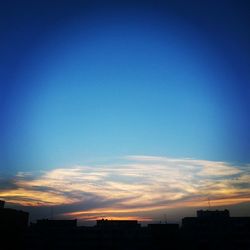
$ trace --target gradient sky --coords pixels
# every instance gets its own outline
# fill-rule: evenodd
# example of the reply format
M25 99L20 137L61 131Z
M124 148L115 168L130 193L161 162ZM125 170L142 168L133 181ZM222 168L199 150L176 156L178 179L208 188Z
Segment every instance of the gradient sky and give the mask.
M206 208L208 196L213 205L220 207L242 204L234 210L236 214L246 214L243 206L248 206L250 198L250 116L250 40L249 17L250 5L245 1L74 1L9 1L0 7L0 76L0 110L0 197L13 205L23 206L32 213L42 216L52 206L56 207L59 215L80 218L84 220L99 218L103 216L111 218L137 218L141 220L158 219L165 213L175 218L197 208Z

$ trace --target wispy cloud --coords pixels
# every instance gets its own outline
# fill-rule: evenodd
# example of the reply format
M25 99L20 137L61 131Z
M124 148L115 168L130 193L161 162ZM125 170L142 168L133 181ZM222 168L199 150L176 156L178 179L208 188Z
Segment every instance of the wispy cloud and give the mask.
M113 218L139 218L142 220L149 220L149 214L155 214L159 211L181 207L195 207L206 206L208 197L214 206L223 206L250 201L250 177L249 164L238 166L225 162L220 162L186 158L170 158L166 157L133 155L104 166L74 166L67 168L58 168L35 175L23 172L16 175L9 188L4 188L0 186L0 197L7 201L25 206L41 206L82 204L82 209L75 211L70 211L64 214L66 216L79 217L77 218L88 220L104 217Z

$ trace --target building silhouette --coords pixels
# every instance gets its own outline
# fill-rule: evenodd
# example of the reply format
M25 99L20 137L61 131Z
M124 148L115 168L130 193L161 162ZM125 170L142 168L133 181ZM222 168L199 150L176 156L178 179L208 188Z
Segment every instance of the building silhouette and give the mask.
M5 247L4 248L5 250L10 249L10 250L19 249L24 249L25 247L25 233L28 227L29 215L29 213L22 211L9 208L5 208L5 203L4 201L0 201L0 233L1 245Z
M77 219L71 220L56 220L44 219L40 219L39 221L38 219L36 223L31 223L31 225L32 227L43 228L47 229L52 228L58 229L63 228L76 228L77 226Z
M140 227L140 225L137 220L115 220L101 219L96 221L96 227L108 229L108 228L117 229L132 229Z
M197 213L197 217L186 217L182 219L182 228L185 230L200 230L204 231L219 230L227 230L230 224L230 214L228 210L222 210L224 211L216 210L198 210Z
M197 213L197 217L200 218L216 218L220 219L221 218L228 218L230 217L230 213L229 210L225 209L226 210L198 210Z
M0 209L4 208L5 205L5 201L1 200L0 201Z
M71 220L58 220L42 219L28 225L29 213L4 207L5 203L1 200L0 205L0 249L9 250L81 250L85 249L90 250L97 250L101 249L108 250L178 250L186 249L199 250L250 250L250 217L231 217L229 210L198 210L195 217L187 217L183 218L181 227L177 224L150 224L143 226L136 220L110 220L104 219L96 221L96 225L91 227L77 225L77 219Z
M210 250L216 249L242 250L240 249L249 250L250 248L250 217L231 217L228 210L218 211L220 210L199 210L196 217L187 217L182 219L181 237L183 244L189 247L189 249L208 249Z

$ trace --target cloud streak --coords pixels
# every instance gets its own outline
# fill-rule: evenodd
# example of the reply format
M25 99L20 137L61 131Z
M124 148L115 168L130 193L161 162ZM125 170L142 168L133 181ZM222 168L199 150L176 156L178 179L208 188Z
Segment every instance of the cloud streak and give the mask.
M225 162L190 159L188 158L173 158L165 157L132 155L119 160L111 164L95 166L75 166L67 168L57 168L43 172L38 175L22 172L17 174L8 189L0 186L0 198L10 202L24 206L69 206L75 204L82 204L82 209L75 211L66 211L63 216L74 217L85 220L91 220L103 217L110 218L136 218L140 220L148 220L161 211L183 207L196 207L207 206L207 199L209 198L213 206L225 206L250 201L250 179L249 164L238 166Z

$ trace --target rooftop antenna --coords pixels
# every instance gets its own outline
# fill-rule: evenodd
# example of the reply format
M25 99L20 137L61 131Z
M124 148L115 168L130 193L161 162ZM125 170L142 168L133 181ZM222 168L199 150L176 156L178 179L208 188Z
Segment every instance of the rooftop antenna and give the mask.
M211 208L210 198L208 196L208 204L210 210Z
M167 223L167 218L166 214L164 214L164 219L166 225Z
M52 205L51 207L51 220L53 220L54 216L54 209Z

